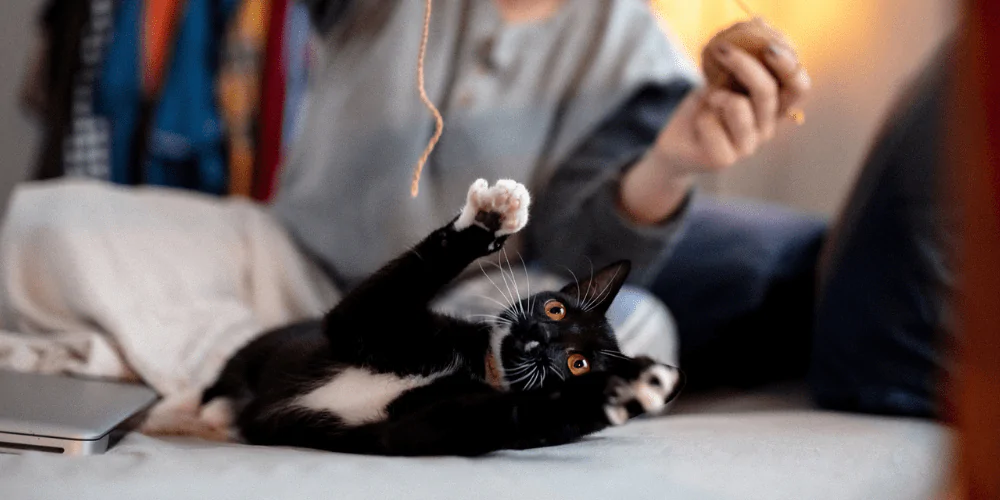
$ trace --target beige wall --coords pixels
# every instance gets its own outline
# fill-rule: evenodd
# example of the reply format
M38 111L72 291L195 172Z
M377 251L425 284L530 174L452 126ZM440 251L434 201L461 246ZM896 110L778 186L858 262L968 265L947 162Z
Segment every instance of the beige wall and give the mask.
M34 46L37 9L43 0L4 0L0 22L0 207L5 206L10 191L15 183L21 180L26 176L36 152L37 128L21 113L17 100L17 91L28 62L28 55Z
M807 122L802 127L788 125L781 136L752 159L711 181L723 196L745 196L767 199L826 214L835 214L851 186L874 135L889 107L911 74L918 70L952 28L954 17L953 0L881 0L872 3L872 10L867 14L875 29L868 30L862 50L857 50L836 64L811 68L815 90L806 106Z

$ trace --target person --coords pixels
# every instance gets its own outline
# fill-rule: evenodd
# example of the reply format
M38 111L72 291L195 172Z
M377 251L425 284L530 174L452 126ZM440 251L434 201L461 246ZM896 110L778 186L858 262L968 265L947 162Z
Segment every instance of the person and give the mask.
M454 202L474 178L515 178L529 183L537 201L525 240L520 245L525 257L547 272L586 274L592 265L628 257L636 270L633 284L649 284L681 232L695 174L728 168L775 136L788 110L804 99L811 82L791 48L776 40L761 62L737 47L722 45L714 55L749 91L749 95L701 87L699 73L680 47L664 34L645 1L588 2L501 0L434 3L425 71L429 95L443 112L446 132L428 162L418 199L405 196L410 172L432 132L433 123L413 88L424 2L314 1L309 4L328 55L312 84L301 135L284 169L272 211L305 249L325 265L342 288L347 288L451 214ZM665 324L653 320L644 330L619 329L631 347L664 350ZM444 301L456 312L476 309L470 298L490 292L491 284L482 280L460 287ZM657 302L634 288L626 296L627 312Z
M702 87L698 72L679 46L664 35L645 1L574 2L563 0L475 0L434 2L425 68L428 94L443 112L446 132L427 164L418 198L407 196L411 169L431 134L433 122L416 95L415 78L424 2L305 0L322 40L323 52L312 75L297 139L283 167L275 200L266 210L286 230L308 262L322 267L328 284L345 291L442 221L452 217L469 184L476 178L514 178L531 185L535 205L525 239L511 242L539 272L530 279L535 287L554 281L552 273L584 274L593 266L627 257L634 265L633 283L641 285L652 281L684 229L696 174L729 168L777 135L786 116L809 92L810 79L790 47L775 40L761 61L735 46L722 44L713 55L748 90L747 94ZM627 353L643 352L670 363L676 355L668 314L650 294L632 287L610 312ZM140 208L141 192L124 201L130 208L102 211L98 223L115 228L117 218L144 215L147 225L172 228L171 213ZM468 315L484 305L469 300L489 285L482 279L468 281L441 299L440 308ZM188 203L179 193L169 206L207 221L228 209L226 204ZM161 269L144 269L172 283L191 274L172 271L186 264L167 250L173 245L163 238ZM51 217L44 234L81 229L59 227L67 218ZM62 202L63 211L75 211L86 205L98 210L91 196L84 203ZM14 201L26 206L55 198L22 196ZM173 233L168 238L185 240L191 234ZM48 204L45 213L60 210Z

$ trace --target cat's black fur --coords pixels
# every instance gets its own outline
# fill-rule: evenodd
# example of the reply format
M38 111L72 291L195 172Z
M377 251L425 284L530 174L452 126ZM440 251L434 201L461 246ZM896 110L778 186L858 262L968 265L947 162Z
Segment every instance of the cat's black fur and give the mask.
M432 299L474 260L498 250L507 236L497 236L506 215L485 210L476 215L477 224L456 231L455 221L437 230L411 250L384 267L348 295L321 320L308 321L269 332L243 348L228 363L216 383L203 393L202 403L225 397L231 403L235 426L244 440L254 444L298 446L343 452L391 455L475 455L506 448L526 448L571 441L612 424L608 408L621 408L626 418L646 412L639 391L661 388L662 404L674 397L680 388L679 378L674 387L659 387L669 382L649 375L653 360L623 357L604 313L628 275L628 262L621 262L597 272L590 281L570 285L560 291L536 294L501 313L501 320L477 323L437 314L428 309ZM350 424L333 412L304 408L294 403L306 393L331 381L349 367L401 377L438 377L431 382L399 393L376 418ZM505 388L488 384L486 359L491 350L491 336L510 328L500 343L500 361L505 371ZM585 354L592 366L589 374L571 375L566 360L569 352ZM566 307L566 317L560 321L550 320L542 306L550 299L560 300Z

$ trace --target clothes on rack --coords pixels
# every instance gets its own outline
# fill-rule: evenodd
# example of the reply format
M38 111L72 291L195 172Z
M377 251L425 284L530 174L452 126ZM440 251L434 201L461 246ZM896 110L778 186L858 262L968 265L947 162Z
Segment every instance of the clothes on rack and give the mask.
M293 2L289 8L285 37L286 77L286 97L284 109L284 120L282 136L282 148L285 152L300 134L302 108L305 102L308 85L309 68L313 62L311 28L311 21L308 7L300 2Z
M150 184L191 189L209 193L269 199L285 148L294 138L297 112L303 101L310 25L302 7L288 0L49 0L43 15L42 85L46 90L44 102L32 104L41 112L45 135L35 178L48 178L69 175L103 179L122 184Z
M80 62L74 78L70 114L70 129L63 142L63 154L64 168L66 176L85 177L107 180L110 176L110 127L106 118L97 114L94 108L94 86L104 58L104 53L112 35L115 4L113 0L88 0L89 8L89 18L81 33L80 54Z
M286 93L285 82L286 69L284 63L285 57L284 48L286 21L289 4L289 0L273 0L268 35L261 102L261 124L260 128L258 174L253 190L253 198L260 200L270 200L273 193L282 151L281 137Z
M260 115L261 76L267 40L272 0L244 0L226 35L219 72L218 96L222 114L227 126L229 175L229 194L251 197L254 180L257 137L256 122Z

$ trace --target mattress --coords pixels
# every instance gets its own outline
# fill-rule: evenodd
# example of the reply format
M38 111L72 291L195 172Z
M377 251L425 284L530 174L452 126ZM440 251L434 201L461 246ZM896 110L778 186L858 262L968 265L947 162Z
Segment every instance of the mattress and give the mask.
M287 499L320 498L357 499L405 498L409 500L605 498L654 499L917 499L934 497L942 487L949 468L950 430L936 423L919 420L843 414L813 410L793 390L747 394L729 394L683 400L668 416L635 421L597 434L577 443L535 450L498 452L481 458L392 458L357 456L306 450L213 443L189 439L161 439L132 434L103 456L69 457L39 453L0 456L0 498L89 499Z

